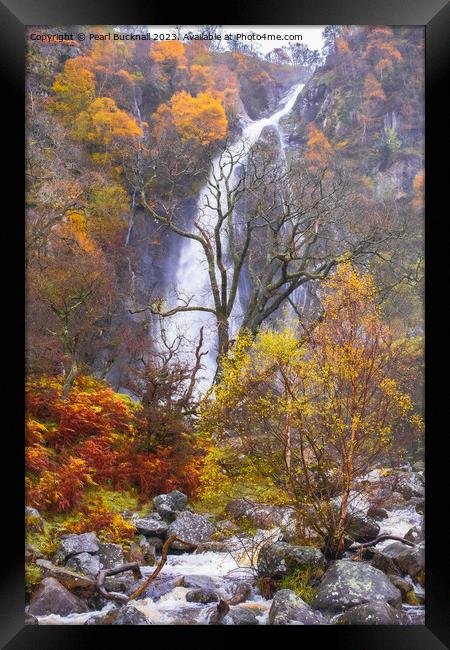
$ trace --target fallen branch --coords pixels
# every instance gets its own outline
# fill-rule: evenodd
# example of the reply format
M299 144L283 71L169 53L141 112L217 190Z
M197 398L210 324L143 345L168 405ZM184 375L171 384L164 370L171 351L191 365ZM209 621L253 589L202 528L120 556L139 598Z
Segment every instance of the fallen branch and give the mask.
M139 563L134 562L128 563L109 569L101 570L98 574L96 580L96 588L101 595L108 599L124 602L128 602L129 597L123 594L116 592L110 592L106 590L104 583L107 576L115 575L130 570L133 572L133 576L138 579L143 577L138 564Z
M228 602L224 600L220 600L216 607L208 617L208 623L212 625L221 624L223 619L229 611L230 609Z
M196 545L190 543L183 540L179 538L175 535L171 535L165 542L162 548L161 558L155 570L143 584L132 594L126 600L131 600L135 599L143 593L145 592L148 587L158 575L167 561L167 557L170 546L174 541L178 541L178 542L187 546L191 548L196 548Z
M356 545L352 545L348 550L358 550L372 546L374 546L383 540L390 539L401 542L408 546L415 547L415 544L401 537L387 534L383 534L368 542Z

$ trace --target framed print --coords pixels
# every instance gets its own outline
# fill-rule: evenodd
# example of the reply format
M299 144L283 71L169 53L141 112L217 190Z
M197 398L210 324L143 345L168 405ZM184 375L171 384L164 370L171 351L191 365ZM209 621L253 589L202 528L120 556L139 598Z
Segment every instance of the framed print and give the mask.
M229 643L240 635L236 626L252 626L257 638L262 626L301 643L306 635L329 635L338 647L439 649L449 642L442 506L438 507L445 456L434 417L443 402L431 388L438 337L424 336L433 321L429 307L440 256L431 252L442 171L432 149L445 127L443 80L448 54L448 8L444 2L345 6L323 1L312 6L242 7L227 15L179 14L173 26L174 13L129 2L128 6L17 2L2 1L2 59L11 118L4 122L15 141L3 151L19 189L6 191L15 204L7 213L8 241L18 244L16 283L4 289L23 363L7 363L8 393L17 399L4 407L14 418L5 440L13 476L5 478L7 546L2 579L2 647L12 649L96 643L114 627L145 639L144 626L157 626L177 644L203 635Z

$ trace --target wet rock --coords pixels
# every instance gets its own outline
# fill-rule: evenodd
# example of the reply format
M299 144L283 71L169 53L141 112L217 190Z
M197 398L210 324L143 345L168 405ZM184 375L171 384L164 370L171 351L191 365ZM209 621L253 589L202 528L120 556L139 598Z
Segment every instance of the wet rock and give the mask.
M402 618L399 612L386 603L374 601L352 607L339 616L334 620L334 624L339 625L402 625Z
M352 512L347 516L346 532L352 539L358 542L366 542L378 537L380 530L380 526L375 520L361 512Z
M398 541L394 541L383 548L381 552L386 556L395 559L396 556L411 548L411 547Z
M244 580L226 579L225 582L225 586L227 593L229 593L231 598L235 598L239 597L242 603L249 598L252 592L252 585L248 582Z
M411 527L404 536L405 539L414 543L414 544L418 544L419 542L423 541L425 537L425 533L423 527L415 526Z
M258 556L257 565L259 576L269 577L279 579L297 569L306 568L317 570L325 568L325 559L321 551L313 547L305 546L297 546L291 545L285 542L269 542L263 546Z
M95 533L91 532L77 535L75 534L70 534L62 536L53 561L58 564L64 564L66 560L74 555L82 553L89 553L94 554L99 551L99 542Z
M219 595L214 591L210 589L199 589L201 588L191 590L186 593L186 602L192 602L206 604L219 601Z
M216 529L226 537L227 537L235 533L239 530L239 528L236 524L229 520L223 520L216 523Z
M89 618L85 623L85 625L112 625L116 619L120 609L120 607L116 606L109 610L109 611L97 614Z
M44 532L44 520L38 510L32 507L26 506L25 509L25 519L26 527L29 531L38 532Z
M389 516L387 511L383 508L375 506L371 506L368 510L367 512L367 516L371 518L371 519L380 520L387 518Z
M83 601L68 590L54 578L50 577L43 579L31 600L28 613L35 616L44 616L50 614L56 614L62 616L66 616L72 613L83 613L89 611L86 605Z
M150 625L150 624L145 615L140 611L131 605L126 605L120 609L112 624L115 625Z
M425 549L424 545L420 544L412 548L410 547L394 557L394 561L402 572L409 575L415 580L425 569Z
M25 625L38 625L39 623L38 619L35 616L28 614L25 617Z
M402 577L397 575L388 575L389 579L396 588L399 589L402 595L402 600L405 600L407 593L413 589L413 585L409 581Z
M403 625L425 625L425 608L413 608L409 609L403 613Z
M394 607L399 607L401 603L401 593L392 583L382 571L362 562L340 560L334 562L327 570L321 581L315 600L315 606L319 609L338 612L354 606L374 601L386 602Z
M69 558L65 565L67 568L79 573L95 578L101 569L100 560L98 556L86 552L82 552Z
M392 558L386 555L381 552L375 551L372 556L371 561L371 565L376 568L380 570L387 575L389 574L396 575L401 575L400 571Z
M197 547L195 551L196 554L206 552L224 552L228 550L227 544L223 542L213 541L208 542L200 543Z
M161 550L163 545L163 541L160 538L156 537L143 537L150 546L154 547L155 551L159 551ZM140 539L140 543L143 547L143 544L141 544L142 536ZM144 554L145 556L145 552L144 550Z
M142 536L139 541L139 547L138 547L141 551L143 562L150 565L154 565L156 561L156 550L155 545L151 544L146 538ZM157 539L160 544L160 549L162 546L162 541L158 538L151 538L153 539ZM131 546L133 547L133 543Z
M277 591L274 597L269 611L268 620L270 625L285 625L292 624L315 625L325 624L325 619L320 613L315 611L292 591L287 589Z
M250 502L244 499L233 499L227 503L225 509L225 513L232 519L238 520L245 515L252 505Z
M417 472L426 470L425 469L425 463L422 461L417 461L413 463L412 467L413 471Z
M158 577L150 584L145 593L145 597L149 597L155 601L159 599L162 596L170 592L178 586L181 586L182 581L182 577L173 578L175 577L168 578L166 577Z
M206 517L186 511L182 511L177 517L175 521L170 524L167 530L167 537L175 535L184 541L194 545L209 541L215 532L215 527ZM171 545L173 549L182 550L186 551L189 548L179 542L175 542Z
M196 589L205 589L214 590L219 587L223 586L224 582L221 578L213 578L209 576L205 575L185 575L182 579L181 585L187 588Z
M274 527L286 528L287 529L295 528L292 509L274 505L260 504L253 503L244 499L236 499L229 502L224 511L233 519L238 521L244 517L252 525L260 529L270 529Z
M148 536L164 537L167 531L168 527L164 521L153 518L139 518L134 521L134 524L138 532L139 533Z
M119 566L125 562L124 555L122 547L118 544L110 543L101 543L99 546L99 553L98 555L100 563L101 569L110 569Z
M234 625L258 625L257 613L245 607L234 606L230 608L229 615L232 620Z
M175 520L177 513L184 510L187 504L187 496L179 491L175 490L169 493L156 496L153 500L153 503L159 515L170 522Z
M66 588L71 591L76 591L77 595L91 596L96 593L95 583L91 578L84 575L81 575L65 567L60 567L53 564L50 561L43 559L36 560L36 565L40 567L45 578L48 577L54 578Z

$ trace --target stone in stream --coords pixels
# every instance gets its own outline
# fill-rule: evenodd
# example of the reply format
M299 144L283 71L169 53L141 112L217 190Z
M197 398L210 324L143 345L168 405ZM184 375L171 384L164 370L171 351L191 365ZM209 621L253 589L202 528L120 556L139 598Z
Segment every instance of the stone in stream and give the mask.
M209 576L205 575L196 575L193 574L189 575L185 575L182 579L180 585L187 588L196 589L209 589L213 590L219 588L223 586L224 582L222 578L213 578Z
M298 569L308 569L319 572L324 569L326 564L324 556L320 550L309 546L297 546L291 545L285 542L269 542L262 547L258 555L257 566L259 575L276 579L280 579Z
M377 520L381 520L387 518L389 516L387 511L383 508L375 506L371 506L368 510L367 512L367 516L373 519Z
M150 516L145 518L138 518L134 520L134 524L138 532L143 535L153 537L164 537L168 529L168 525L160 519L156 519Z
M74 555L82 553L89 553L94 554L99 552L99 542L95 533L93 532L78 534L71 534L65 535L60 538L60 542L53 561L58 564L64 564L67 559Z
M186 594L186 601L191 602L203 604L208 604L214 602L218 602L220 598L216 591L209 589L204 589L199 588L190 590Z
M29 614L26 614L24 623L26 624L24 625L38 625L39 623L38 619L34 616Z
M96 591L95 583L91 578L79 574L64 567L60 567L53 564L50 561L43 559L36 560L36 565L40 567L45 578L46 577L51 577L56 579L67 589L71 591L75 591L77 595L90 596L94 595Z
M188 511L184 511L179 513L175 521L170 524L167 530L167 537L175 535L184 541L194 545L209 541L215 532L215 527L205 516L199 515ZM185 545L178 542L173 542L171 549L186 551L191 550Z
M387 575L389 574L396 575L401 575L401 573L393 559L379 551L374 551L371 558L371 565L376 568L380 570Z
M101 569L99 556L84 552L72 556L68 559L65 565L67 568L74 571L90 577L95 578Z
M319 625L327 623L322 614L316 611L302 600L294 591L287 589L283 589L275 593L269 612L268 619L269 624L274 625L286 625L290 624L311 625Z
M354 541L361 542L365 542L370 541L378 536L380 531L380 525L373 519L362 512L356 512L349 513L347 517L346 532Z
M258 625L259 623L257 618L258 612L253 611L245 607L235 606L231 607L228 615L232 620L234 625Z
M412 526L407 532L404 536L404 540L405 539L415 544L417 544L423 541L425 537L424 528L417 526Z
M117 606L117 605L105 612L98 613L89 618L83 625L110 625L114 623L121 607Z
M396 588L399 589L402 595L402 599L405 600L407 595L413 588L412 583L404 578L397 575L388 575L389 579Z
M89 610L83 601L68 590L53 577L43 578L29 605L28 613L35 616L43 616L51 614L66 616L72 613L84 613Z
M373 601L360 605L354 606L338 616L333 622L337 625L402 625L402 616L400 612L384 602Z
M395 563L404 574L408 574L414 579L418 578L419 574L423 574L425 567L425 545L422 543L414 547L407 547L407 549L398 554L393 558Z
M149 621L143 613L131 605L126 605L120 609L112 625L150 625Z
M400 607L402 600L400 591L396 588L383 572L363 562L344 560L337 560L330 565L322 579L316 596L314 605L319 609L331 612L339 612L354 606L373 601L385 602L394 607Z

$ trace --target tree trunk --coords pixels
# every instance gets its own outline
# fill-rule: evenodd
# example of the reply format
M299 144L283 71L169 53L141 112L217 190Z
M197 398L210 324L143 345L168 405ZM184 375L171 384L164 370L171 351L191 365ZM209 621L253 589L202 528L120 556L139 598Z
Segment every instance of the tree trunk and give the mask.
M70 370L65 380L62 391L61 398L62 402L66 400L69 394L73 384L75 378L78 371L77 363L75 358L72 358Z

